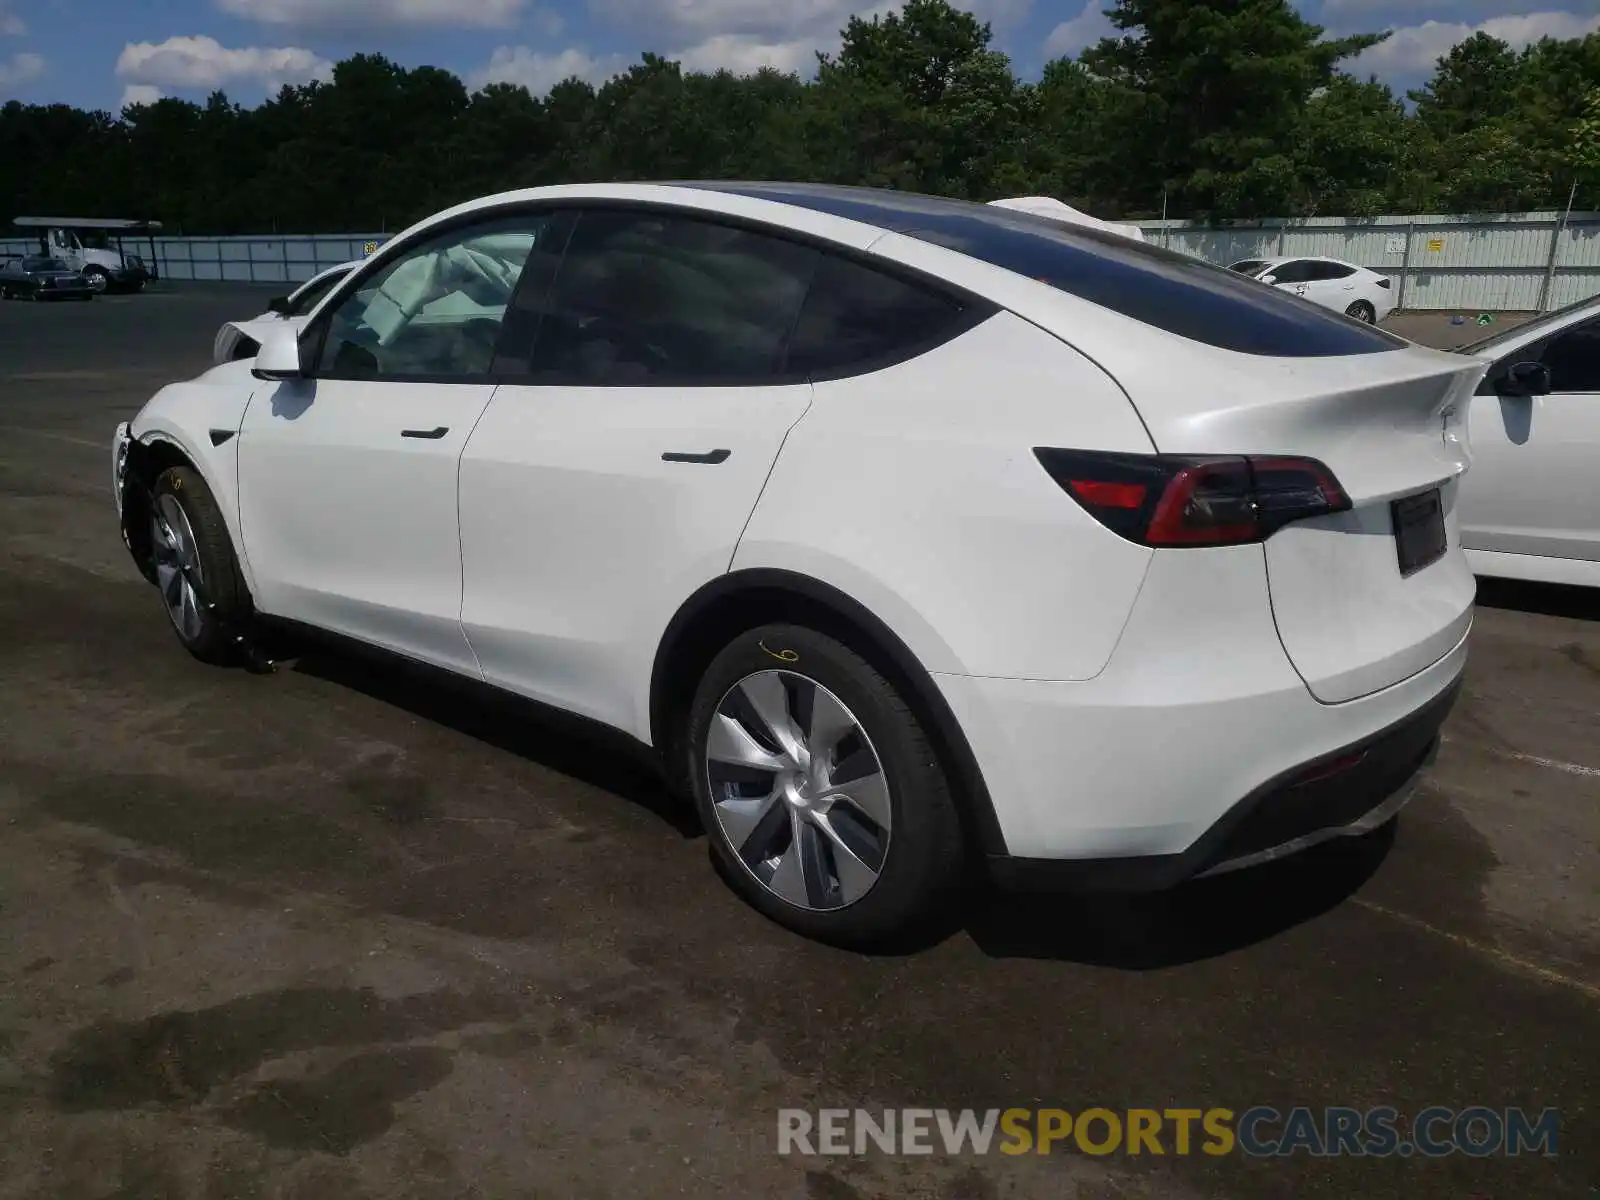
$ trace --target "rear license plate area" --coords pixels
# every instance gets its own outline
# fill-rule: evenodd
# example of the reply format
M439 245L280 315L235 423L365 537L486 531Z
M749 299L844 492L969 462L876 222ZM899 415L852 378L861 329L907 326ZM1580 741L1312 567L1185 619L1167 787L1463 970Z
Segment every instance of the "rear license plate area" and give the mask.
M1447 548L1447 541L1440 490L1436 488L1423 493L1391 502L1391 507L1399 570L1402 577L1412 575L1442 558Z

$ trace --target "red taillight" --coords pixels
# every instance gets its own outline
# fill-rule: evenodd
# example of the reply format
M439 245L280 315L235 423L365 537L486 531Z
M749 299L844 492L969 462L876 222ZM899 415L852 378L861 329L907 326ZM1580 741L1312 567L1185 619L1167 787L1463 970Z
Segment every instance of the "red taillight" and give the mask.
M1148 490L1143 484L1120 483L1097 480L1075 480L1069 480L1068 486L1078 498L1091 505L1120 509L1139 509L1145 502Z
M1106 453L1040 448L1034 451L1041 464L1086 511L1117 534L1144 545L1174 547L1233 545L1260 541L1290 522L1348 510L1352 503L1327 467L1314 459L1290 456L1200 457Z

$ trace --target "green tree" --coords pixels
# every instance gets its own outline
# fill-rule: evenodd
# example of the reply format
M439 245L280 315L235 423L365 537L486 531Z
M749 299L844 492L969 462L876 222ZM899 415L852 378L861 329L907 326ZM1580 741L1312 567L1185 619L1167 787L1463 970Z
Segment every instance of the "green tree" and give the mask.
M1165 181L1174 181L1179 202L1194 211L1239 216L1268 215L1285 211L1296 189L1292 144L1313 93L1331 84L1337 63L1383 40L1384 34L1365 34L1324 41L1322 28L1303 19L1286 0L1117 0L1107 15L1124 36L1105 39L1082 56L1088 70L1141 95L1137 141L1148 162L1143 185L1154 196Z
M838 57L820 56L810 144L829 177L988 199L999 171L1016 151L1025 99L1006 56L991 49L992 27L943 0L908 0L900 12L865 20L853 16L845 28ZM840 130L856 131L860 139L856 146L838 146Z
M1292 208L1286 215L1305 216L1331 215L1374 216L1393 203L1403 189L1410 165L1408 121L1403 106L1389 88L1374 80L1363 82L1342 74L1309 99L1295 139L1294 170L1297 183Z
M1520 67L1518 56L1507 43L1481 31L1451 48L1437 63L1432 77L1423 87L1408 94L1416 105L1417 118L1435 137L1446 139L1464 134L1486 122L1502 120L1516 109Z

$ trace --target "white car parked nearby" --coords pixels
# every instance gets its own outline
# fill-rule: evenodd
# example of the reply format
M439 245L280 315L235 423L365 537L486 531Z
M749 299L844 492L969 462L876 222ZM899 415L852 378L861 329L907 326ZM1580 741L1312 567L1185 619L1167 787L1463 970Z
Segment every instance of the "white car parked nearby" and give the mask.
M1461 531L1469 563L1482 576L1600 587L1600 310L1599 295L1462 348L1461 353L1485 358L1492 364L1472 403L1468 430L1475 464L1462 494Z
M978 857L1000 878L1157 889L1375 827L1397 812L1424 770L1464 668L1475 586L1456 533L1464 411L1488 364L1412 345L1170 251L983 205L860 188L718 182L560 186L498 195L441 212L394 239L317 305L302 329L273 329L256 357L162 389L114 438L114 475L123 537L190 653L212 662L248 652L257 623L319 628L536 700L631 735L696 802L726 875L756 908L805 935L860 945L899 935L938 909Z
M1249 259L1234 263L1229 269L1370 324L1383 321L1397 305L1392 280L1374 271L1332 258L1314 257Z
M315 305L337 284L365 260L356 260L322 271L285 297L276 297L269 301L269 310L251 319L224 323L214 342L213 361L218 364L255 357L263 340L270 331L286 323L298 328Z

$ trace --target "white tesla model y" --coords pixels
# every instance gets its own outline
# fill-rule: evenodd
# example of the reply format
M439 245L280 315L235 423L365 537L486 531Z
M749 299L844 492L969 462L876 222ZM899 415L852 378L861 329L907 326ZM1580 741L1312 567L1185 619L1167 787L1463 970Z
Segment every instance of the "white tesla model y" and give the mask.
M883 191L778 183L572 185L498 195L442 212L398 236L332 291L303 325L270 333L258 356L165 388L115 434L115 482L124 537L191 653L221 661L272 620L330 631L614 727L646 745L699 807L715 853L752 904L805 935L859 945L898 934L933 910L977 860L1004 879L1157 889L1385 822L1424 771L1463 669L1475 589L1456 534L1466 408L1487 364L1422 348L1219 269L1150 246L989 206Z

